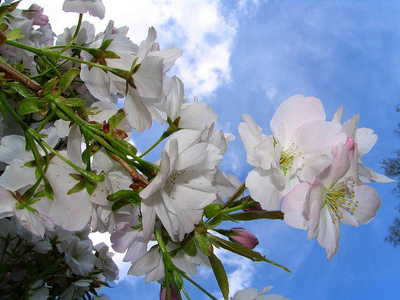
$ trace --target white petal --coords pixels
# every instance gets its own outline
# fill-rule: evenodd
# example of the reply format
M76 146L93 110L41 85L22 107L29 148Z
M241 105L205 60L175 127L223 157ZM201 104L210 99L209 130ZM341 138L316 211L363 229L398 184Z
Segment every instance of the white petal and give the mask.
M0 153L0 160L10 165L14 159L17 159L26 162L33 161L33 154L29 151L25 151L26 146L26 142L24 136L14 135L8 135L10 136L5 136L1 138Z
M0 185L11 191L15 191L29 185L33 185L37 180L35 173L36 168L32 167L26 167L24 162L20 160L14 160L11 165L7 166L4 172L0 178Z
M104 5L101 0L65 0L63 5L63 9L65 12L69 12L84 13L89 12L90 15L103 19L105 14L105 9Z
M181 117L179 123L179 128L185 129L202 130L207 126L208 128L212 123L217 124L217 116L213 109L203 102L194 102L184 106L184 110L183 108L181 112Z
M342 222L346 224L352 225L357 227L360 224L365 224L371 221L375 216L381 204L381 200L376 190L370 186L364 185L358 185L354 187L355 193L355 198L352 199L352 202L358 201L359 203L354 205L356 209L353 211L352 209L346 210L342 210L343 216Z
M270 122L270 126L274 136L280 144L281 143L285 148L291 145L291 137L296 130L305 123L313 121L325 121L326 116L320 99L312 97L305 97L302 95L295 95L282 102L277 109Z
M124 110L128 121L133 128L138 131L142 132L146 129L151 128L152 122L151 114L144 104L143 105L142 99L137 92L133 88L129 87L129 91L124 101Z
M284 214L284 221L290 226L295 228L307 230L307 221L304 209L306 201L308 201L308 194L310 186L307 182L302 182L294 187L282 200L281 210Z
M162 87L162 79L163 75L162 58L153 56L151 57L147 57L143 60L139 69L133 76L140 96L146 98L157 98L161 95Z
M340 228L340 224L339 220L333 221L329 209L326 205L322 208L321 212L319 225L318 242L326 251L327 255L327 259L330 260L336 253L339 247Z
M264 170L257 168L251 171L248 175L246 179L246 186L249 190L251 196L255 201L260 202L263 209L268 210L278 210L280 206L280 202L283 195L283 189L277 181L274 175L272 170ZM282 180L284 180L283 173L282 174Z
M14 207L17 202L15 198L2 186L0 184L0 219L6 217L10 217L14 215Z

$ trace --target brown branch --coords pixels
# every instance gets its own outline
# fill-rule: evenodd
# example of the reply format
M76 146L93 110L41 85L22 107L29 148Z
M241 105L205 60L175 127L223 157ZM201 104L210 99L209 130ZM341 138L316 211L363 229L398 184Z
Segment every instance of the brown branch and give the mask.
M1 69L14 77L18 81L34 91L37 92L42 88L40 84L39 84L35 81L29 78L23 74L13 68L13 67L1 60L0 61L0 69Z

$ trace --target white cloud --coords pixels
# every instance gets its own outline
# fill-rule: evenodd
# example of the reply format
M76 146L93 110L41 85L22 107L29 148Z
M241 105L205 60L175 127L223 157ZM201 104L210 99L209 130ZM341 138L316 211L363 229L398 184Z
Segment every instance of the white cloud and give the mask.
M248 259L224 250L215 249L215 253L222 262L226 269L233 269L233 271L227 273L230 289L230 296L233 296L238 290L242 290L252 286L254 274L256 270L255 267L254 262Z
M127 26L131 29L128 34L135 43L139 43L146 38L148 28L153 25L158 33L158 40L162 48L173 46L180 48L184 51L183 57L178 60L176 68L171 71L176 74L183 80L189 100L195 96L201 98L210 96L221 85L229 82L231 78L230 58L238 24L235 11L227 12L220 2L215 0L196 1L192 0L188 1L170 0L166 1L156 0L147 1L137 0L126 1L120 0L102 0L107 10L104 20L85 15L83 19L94 23L98 31L102 31L110 19L115 21L116 27ZM37 3L45 8L45 13L49 16L53 29L57 33L61 33L65 27L73 26L77 20L77 14L62 12L61 8L63 1L59 0L48 1L44 0L26 0L20 8L26 8L32 3Z

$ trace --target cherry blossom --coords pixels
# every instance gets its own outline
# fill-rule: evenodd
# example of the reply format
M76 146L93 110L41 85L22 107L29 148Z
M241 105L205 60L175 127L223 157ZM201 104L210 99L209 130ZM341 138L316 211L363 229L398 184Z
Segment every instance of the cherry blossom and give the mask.
M63 5L63 9L65 12L69 12L84 13L89 12L90 15L103 19L105 14L105 9L104 5L101 0L65 0Z
M249 115L243 115L244 123L239 124L239 132L247 152L247 161L255 167L248 175L246 179L246 185L253 199L261 203L262 207L267 210L278 209L281 198L295 185L301 181L310 182L328 166L332 159L331 147L346 141L346 135L342 133L340 124L325 121L325 112L319 99L312 97L305 97L301 95L296 95L282 102L272 118L270 124L273 135L269 136L264 135L259 127Z
M319 175L318 175L313 183L302 182L286 195L282 203L282 210L285 214L285 222L289 225L293 227L307 230L309 239L317 238L319 244L326 249L327 256L328 260L334 256L338 249L340 233L340 223L352 225L357 227L360 224L365 224L372 220L380 206L381 201L375 189L370 186L362 184L358 177L358 160L357 147L349 150L347 146L342 143L333 148L333 162Z

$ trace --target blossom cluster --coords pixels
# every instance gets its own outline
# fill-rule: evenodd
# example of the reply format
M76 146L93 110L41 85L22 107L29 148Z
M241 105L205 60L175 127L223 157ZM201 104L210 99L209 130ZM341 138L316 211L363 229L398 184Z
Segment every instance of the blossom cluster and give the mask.
M358 116L341 124L341 108L329 122L319 99L297 95L281 103L271 121L272 135L266 136L249 115L243 115L244 123L239 124L239 132L247 152L247 160L255 168L248 175L244 185L233 175L224 173L219 166L234 136L218 129L218 116L205 102L186 100L183 82L177 77L167 75L183 52L173 47L162 49L156 41L157 33L153 27L149 28L147 38L138 45L129 40L127 27L116 28L112 20L100 34L88 21L81 21L84 12L103 19L106 8L100 0L64 0L64 11L80 13L78 24L56 36L41 7L33 5L27 10L17 9L18 2L8 0L0 4L0 56L1 85L0 96L2 116L0 159L4 164L0 180L0 222L9 229L3 236L2 256L25 261L46 255L57 261L47 275L41 278L16 272L28 266L17 264L3 274L1 289L12 289L31 276L26 293L74 299L83 297L103 285L101 275L110 281L117 279L117 270L104 243L93 247L88 232L110 233L113 251L124 253L124 261L132 264L127 274L146 277L146 282L157 281L161 284L161 298L180 299L184 279L191 283L199 265L212 268L225 300L229 294L228 280L223 265L214 252L214 248L221 248L256 261L262 261L287 269L254 250L259 240L243 228L224 229L219 227L225 221L247 221L259 219L284 219L290 226L308 230L308 238L316 238L327 251L329 259L337 252L340 222L357 226L369 222L375 215L381 201L375 190L362 182L385 182L390 180L362 164L361 158L377 141L371 129L357 128ZM146 151L139 153L140 145L134 145L135 136L151 128L154 121L167 126L159 140ZM253 289L237 294L234 298L241 299L247 294L262 300L265 289L260 293ZM157 162L145 159L164 140L164 145ZM244 195L246 187L251 195Z
M268 136L264 135L261 129L249 115L243 115L244 122L239 125L239 131L247 152L247 162L255 167L246 177L246 185L252 198L260 203L265 210L281 209L285 216L284 221L292 227L307 230L309 239L317 238L319 244L326 249L327 258L331 259L338 250L340 231L340 223L356 226L368 223L375 215L380 206L381 201L374 187L363 184L367 182L390 182L390 179L363 165L361 159L376 143L377 135L369 128L357 128L358 114L340 125L343 107L339 108L331 121L326 121L326 115L320 99L296 95L282 102L277 109L270 122L272 135Z
M42 299L53 298L59 295L61 299L74 299L83 297L88 290L93 291L97 288L108 284L103 280L114 281L118 276L118 269L106 244L101 243L94 246L88 236L89 232L88 228L82 231L71 233L57 226L54 231L47 231L44 237L38 236L25 229L13 218L2 218L0 222L1 229L0 236L0 250L1 256L0 265L1 269L0 278L0 296L4 299L22 298L27 299ZM100 299L106 299L103 295ZM95 293L94 297L100 296Z

